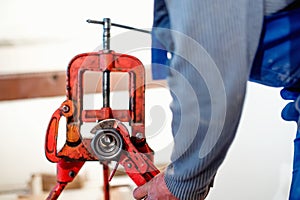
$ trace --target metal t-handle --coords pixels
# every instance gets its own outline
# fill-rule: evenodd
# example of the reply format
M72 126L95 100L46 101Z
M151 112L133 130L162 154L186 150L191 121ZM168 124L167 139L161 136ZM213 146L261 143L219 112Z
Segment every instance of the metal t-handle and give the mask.
M110 50L110 34L111 22L110 18L104 18L103 21L103 50Z

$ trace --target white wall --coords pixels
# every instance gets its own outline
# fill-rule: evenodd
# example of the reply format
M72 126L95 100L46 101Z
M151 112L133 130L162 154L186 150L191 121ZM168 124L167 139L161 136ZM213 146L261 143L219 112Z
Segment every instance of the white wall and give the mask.
M269 199L276 200L287 199L290 184L292 164L293 148L293 140L296 134L296 125L291 122L285 122L280 117L281 109L287 104L281 98L279 94L280 90L251 83L249 83L248 92L241 121L235 141L229 151L228 155L217 176L215 185L208 199L215 200L221 199L248 200L252 199L259 200Z
M56 0L47 2L34 0L25 1L9 0L1 0L0 5L0 22L1 28L0 39L7 39L15 43L15 46L0 46L0 73L6 73L55 70L64 70L71 58L77 54L94 50L101 44L101 27L87 24L86 19L101 19L108 16L114 22L141 28L150 28L152 20L152 1L146 0L119 1L115 0L107 1L98 0L76 1L60 1ZM279 90L249 83L245 106L240 126L235 140L224 164L221 168L216 179L215 186L211 192L208 199L212 200L225 199L238 200L243 199L260 200L271 199L278 200L287 198L291 175L292 149L296 126L292 123L284 122L280 117L280 111L286 103L279 97ZM47 125L53 112L66 97L57 97L49 98L0 102L0 117L1 123L0 144L0 190L11 185L25 184L29 179L32 172L55 172L55 165L48 162L44 156L44 138ZM148 141L157 152L158 162L167 160L171 150L166 143L170 144L170 113L167 108L170 100L167 90L153 90L147 92L146 107L148 131L156 133ZM139 41L145 42L145 48L139 50L125 47L138 41L129 40L119 41L112 48L122 51L128 51L140 58L145 65L149 65L149 52L146 46L150 44L149 36L139 34ZM164 121L164 129L158 130L153 124L158 122L151 121L150 109L154 115L151 120L160 119L162 108L165 108L166 121ZM98 170L98 165L93 163L87 165L87 169L92 173ZM114 28L112 33L115 36L126 31ZM96 177L100 178L99 172Z
M136 0L127 1L113 0L108 1L100 0L73 1L69 0L61 1L57 0L49 1L27 0L29 1L11 0L0 0L0 23L1 27L0 36L0 43L12 43L17 46L2 46L0 49L0 72L5 73L29 71L64 70L71 58L80 53L88 52L98 48L102 41L102 29L101 25L89 24L85 21L88 19L102 20L104 18L111 18L112 22L146 29L151 27L152 21L152 12L153 2L149 0L142 1ZM111 31L112 37L121 33L127 32L127 30L113 27ZM125 48L117 44L112 44L112 49ZM123 41L129 45L131 41L127 39ZM138 34L142 37L147 37L146 34ZM149 41L150 37L148 34Z

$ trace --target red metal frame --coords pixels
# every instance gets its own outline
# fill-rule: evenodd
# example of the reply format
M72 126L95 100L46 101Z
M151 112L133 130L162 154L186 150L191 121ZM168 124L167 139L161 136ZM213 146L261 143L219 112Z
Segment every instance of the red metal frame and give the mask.
M83 138L80 132L81 123L96 122L107 119L115 119L121 122L129 122L131 129L131 137L125 129L117 127L125 143L127 153L123 153L119 159L119 163L124 166L126 172L138 186L147 182L159 172L153 164L153 152L145 141L143 145L136 145L134 141L137 141L136 136L145 138L145 74L143 64L136 58L132 56L123 54L119 54L112 51L101 51L97 52L87 53L78 55L71 60L67 70L67 79L66 86L67 98L57 110L53 114L46 133L45 152L46 156L49 161L57 163L57 181L58 183L52 191L47 199L57 199L60 194L68 182L71 182L78 173L85 161L98 161L97 157L92 152L90 145L91 139ZM129 74L129 110L114 110L109 107L103 107L98 110L83 110L83 83L84 73L88 71L99 72L109 71L110 72L123 72ZM59 121L63 115L67 120L66 144L58 152L57 148L57 142ZM109 199L107 175L108 168L104 164L104 176L105 200Z

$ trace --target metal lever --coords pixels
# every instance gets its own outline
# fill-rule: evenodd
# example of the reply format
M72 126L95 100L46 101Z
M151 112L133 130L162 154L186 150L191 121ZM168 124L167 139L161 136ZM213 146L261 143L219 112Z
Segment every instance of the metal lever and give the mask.
M151 31L146 30L132 27L130 26L124 25L113 23L112 23L109 25L113 26L126 29L132 30L145 33L151 34ZM89 23L98 24L105 25L105 21L100 21L88 19L87 22ZM106 17L105 19L107 19Z

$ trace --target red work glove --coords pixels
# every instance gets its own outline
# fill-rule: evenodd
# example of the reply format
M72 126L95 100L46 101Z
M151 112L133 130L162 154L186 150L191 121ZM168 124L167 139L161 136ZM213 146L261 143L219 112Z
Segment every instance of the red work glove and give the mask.
M168 189L164 180L164 173L162 172L156 176L151 180L145 184L137 188L133 191L133 195L135 199L140 200L144 198L146 199L144 200L180 200L171 194L171 193Z

